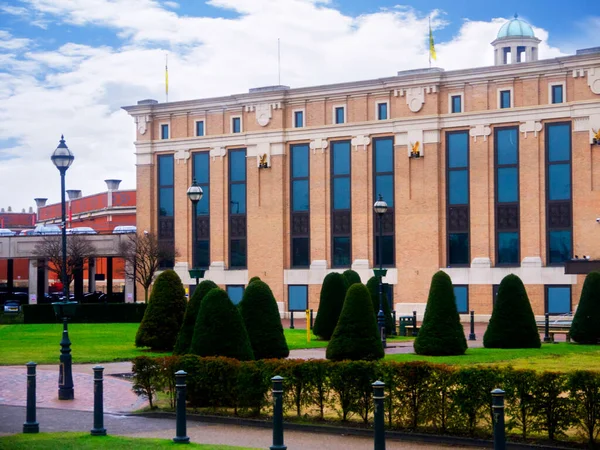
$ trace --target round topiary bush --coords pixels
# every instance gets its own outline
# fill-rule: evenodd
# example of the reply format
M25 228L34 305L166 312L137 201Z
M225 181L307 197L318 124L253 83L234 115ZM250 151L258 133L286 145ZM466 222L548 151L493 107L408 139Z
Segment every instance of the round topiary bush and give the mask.
M353 284L348 290L339 320L326 351L326 358L334 361L349 360L376 360L384 357L384 352L376 321L374 319L371 297L366 287L361 284Z
M137 332L135 342L136 347L149 347L153 350L163 350L172 351L181 327L186 309L185 291L179 276L172 270L166 270L157 277L143 318Z
M570 335L573 340L581 344L598 344L600 339L600 272L590 272L586 277L582 290L580 299L570 330Z
M262 281L256 280L248 285L245 290L241 301L238 306L241 316L244 321L255 359L285 358L290 354L284 334L278 307L270 287Z
M373 276L368 280L367 284L367 288L371 296L374 313L376 320L378 315L379 309L379 282L377 277ZM391 335L394 328L394 323L386 293L384 290L382 303L385 320L386 335Z
M204 297L210 290L218 287L212 280L204 280L196 287L187 307L182 326L180 330L174 347L173 354L176 355L180 355L188 353L191 343L194 331L194 328L202 300Z
M342 275L343 275L347 283L348 288L349 287L354 284L358 283L362 283L360 276L357 272L351 269L347 269L349 270L344 271Z
M201 303L189 353L201 356L221 356L233 358L244 361L255 359L244 323L237 307L233 304L224 290L218 288L208 291Z
M499 287L494 309L483 339L484 348L540 348L541 344L540 338L532 308L525 288L520 278L513 273L503 278Z
M345 279L341 273L332 272L325 277L321 289L319 306L313 329L315 335L324 340L330 339L337 324L344 303L344 299L346 295L347 284Z
M259 276L255 276L251 278L250 279L248 283L248 285L254 282L255 281L262 281Z
M463 355L467 348L467 344L463 328L457 310L455 297L451 278L445 273L439 270L432 278L427 304L423 321L414 343L415 353L423 355L441 356L448 355Z

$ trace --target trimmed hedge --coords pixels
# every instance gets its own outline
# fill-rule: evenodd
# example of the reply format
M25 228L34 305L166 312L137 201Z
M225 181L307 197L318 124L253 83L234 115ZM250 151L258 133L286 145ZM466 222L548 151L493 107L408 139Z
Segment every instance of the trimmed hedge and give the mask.
M380 359L384 357L384 352L376 321L373 314L370 293L363 284L354 284L348 289L341 314L331 339L326 350L327 359L336 361L345 360L369 360Z
M174 347L173 354L188 354L194 331L196 321L202 300L204 297L210 290L218 287L212 280L204 280L196 288L187 306L184 317L183 323L180 330Z
M366 286L371 296L375 319L377 320L379 309L379 281L377 277L373 276L367 282ZM392 335L394 328L394 323L389 304L387 295L384 291L382 294L382 301L383 311L385 319L386 335L388 336Z
M500 284L495 305L483 339L484 348L541 348L540 338L532 308L524 285L519 277L512 273L503 278Z
M173 350L178 334L182 324L187 304L183 285L178 275L172 270L166 270L159 275L154 283L151 295L144 316L136 334L135 343L136 347L149 347L153 350Z
M385 419L389 428L426 432L458 434L490 438L492 430L491 390L499 387L506 391L506 425L508 430L521 436L544 438L555 440L568 437L570 441L582 436L591 448L597 442L598 414L600 407L600 373L592 371L577 371L568 373L538 372L499 367L465 367L459 368L416 361L403 363L388 361L265 360L243 362L226 358L201 358L188 355L154 359L155 365L144 356L133 360L134 384L139 395L162 391L174 397L174 372L181 369L187 372L187 399L191 407L208 407L211 413L246 415L272 414L270 378L276 375L284 376L284 414L315 420L322 419L324 409L334 410L342 421L353 420L368 423L372 420L372 382L379 379L385 382Z
M467 348L467 343L457 310L455 297L451 279L444 271L438 271L432 278L428 299L423 321L414 343L414 349L417 354L434 356L453 355L463 355Z
M231 301L224 290L217 288L209 291L202 301L196 322L190 350L191 354L202 356L221 356L244 360L253 360L254 356L245 325L238 309Z
M355 271L351 269L348 269L342 273L343 276L347 282L347 286L349 287L354 284L358 283L362 283L362 281L359 274Z
M276 300L269 286L259 279L250 283L246 288L241 301L238 306L241 315L244 321L255 359L280 358L285 358L289 356L289 349L285 337Z
M590 272L586 277L582 290L579 303L570 329L570 337L575 341L582 344L596 344L600 343L600 272Z
M143 303L91 303L89 304L78 304L76 308L76 313L75 317L69 319L69 323L140 323L146 310L147 304ZM22 305L23 317L23 323L28 324L58 323L52 304L44 304L42 305Z
M321 289L320 296L319 306L313 329L315 335L324 340L330 340L336 326L342 310L347 288L347 284L345 279L341 273L332 272L325 276Z

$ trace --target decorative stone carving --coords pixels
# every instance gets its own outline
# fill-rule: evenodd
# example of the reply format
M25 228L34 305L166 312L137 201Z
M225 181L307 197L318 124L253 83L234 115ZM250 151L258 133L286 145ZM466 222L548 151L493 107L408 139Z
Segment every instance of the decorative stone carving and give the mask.
M355 151L358 151L358 147L361 146L363 150L366 150L371 141L369 137L363 135L359 135L353 138L352 137L351 143L354 148Z
M399 89L394 91L394 96L406 97L406 102L410 110L415 113L421 110L423 105L425 102L425 92L430 93L437 93L437 88L436 84L431 86L421 87L415 87Z
M470 136L474 138L474 142L477 142L477 137L483 136L484 141L487 141L487 137L491 134L491 129L489 126L485 125L476 125L475 127L471 128L469 132Z
M535 137L537 138L537 133L541 131L542 130L542 126L541 122L533 121L528 121L523 123L522 123L519 128L520 132L524 133L524 138L527 138L527 134L529 131L529 133L533 132Z
M273 109L279 109L282 105L278 102L276 103L265 103L256 105L252 105L246 106L246 111L249 112L255 111L255 115L257 123L261 126L264 127L268 125L271 119Z
M189 151L183 150L179 150L175 152L174 157L174 158L177 162L178 165L181 160L185 164L187 164L187 160L191 157Z
M142 116L137 116L135 119L138 132L143 135L146 133L147 129L147 123L150 122L150 116L148 115L140 115Z
M267 168L271 167L271 160L270 162L271 154L271 144L264 142L256 145L256 149L257 165L258 168ZM260 165L265 164L267 165Z
M223 147L213 147L215 148L211 148L209 154L213 161L217 158L215 157L219 157L222 159L226 154L226 149Z
M586 124L586 128L580 131L589 131L589 140L590 144L594 144L598 142L599 137L600 133L600 114L596 114L594 115L590 115L588 120ZM579 131L576 127L574 131ZM575 122L575 126L577 126L577 122ZM596 139L596 141L593 140Z
M323 154L328 146L328 144L327 140L318 138L310 142L310 147L313 151L314 155L318 149L322 151Z
M587 83L591 90L595 94L600 94L600 66L595 68L583 69L577 69L573 70L573 78L583 77L587 70Z

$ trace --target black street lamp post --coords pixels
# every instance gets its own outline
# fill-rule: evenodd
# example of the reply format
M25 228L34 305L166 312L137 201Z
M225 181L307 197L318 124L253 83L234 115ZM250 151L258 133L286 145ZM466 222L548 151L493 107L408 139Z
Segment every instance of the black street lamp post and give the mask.
M383 269L383 219L388 207L381 194L379 194L379 198L374 204L374 210L378 217L379 221L379 243L378 247L379 263L379 269L374 270L375 274L378 278L379 284L379 311L377 315L377 321L383 347L386 348L385 316L383 310L383 284L382 280L388 271Z
M192 269L189 269L190 277L196 279L196 286L199 282L199 278L202 278L204 274L204 270L197 267L197 253L196 249L197 245L197 205L203 196L203 191L194 178L192 185L187 189L187 195L192 203Z
M67 275L67 249L66 226L65 180L65 174L75 158L65 143L64 136L61 136L60 143L50 158L60 172L61 180L62 242L62 269L63 297L62 301L53 303L54 310L58 319L63 321L63 333L61 343L61 350L59 376L59 387L58 396L59 400L70 400L74 399L74 391L72 375L72 359L70 346L71 344L68 334L68 318L74 316L75 312L76 302L69 301L69 285Z

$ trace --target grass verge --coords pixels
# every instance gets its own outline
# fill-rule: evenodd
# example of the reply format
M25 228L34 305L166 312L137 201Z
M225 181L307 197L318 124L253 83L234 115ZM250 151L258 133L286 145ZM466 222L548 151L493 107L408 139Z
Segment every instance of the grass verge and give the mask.
M133 438L114 436L92 436L88 433L61 432L57 433L22 434L0 437L0 449L23 450L29 450L76 449L80 450L93 449L124 449L128 450L145 449L182 448L171 440L161 439ZM234 447L230 446L198 444L191 443L184 447L206 450L233 450L250 449L246 447Z

